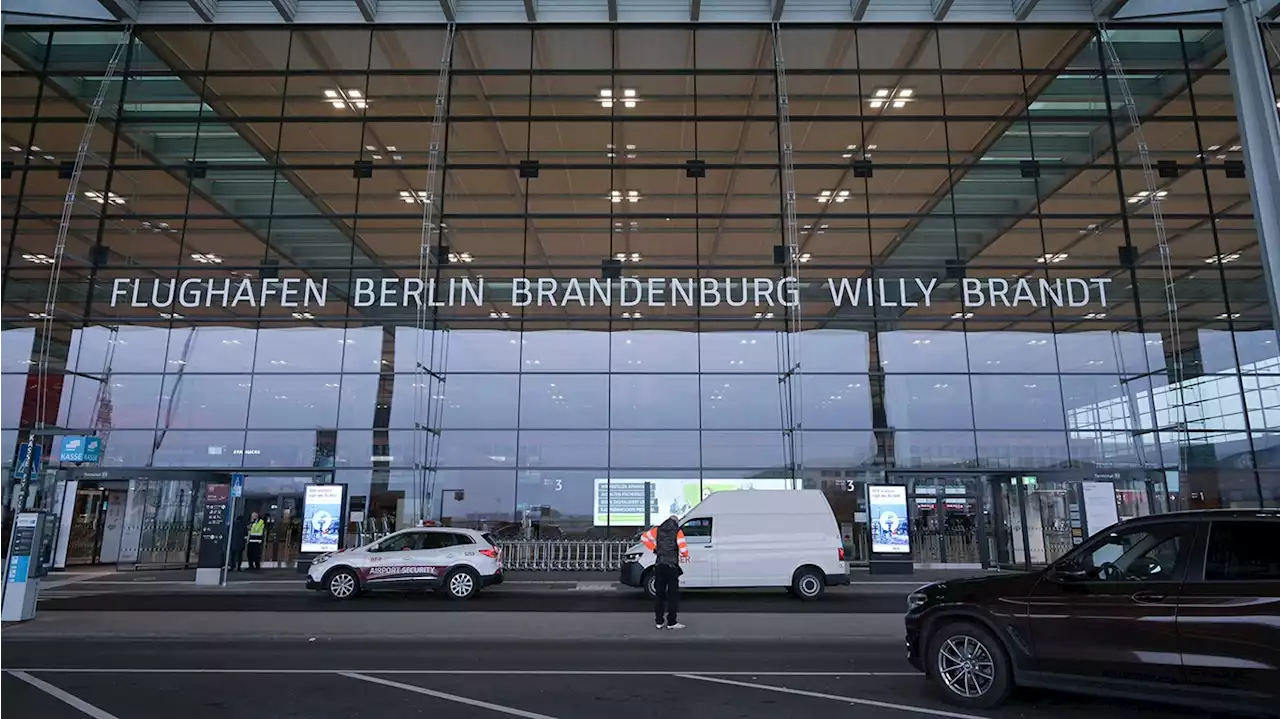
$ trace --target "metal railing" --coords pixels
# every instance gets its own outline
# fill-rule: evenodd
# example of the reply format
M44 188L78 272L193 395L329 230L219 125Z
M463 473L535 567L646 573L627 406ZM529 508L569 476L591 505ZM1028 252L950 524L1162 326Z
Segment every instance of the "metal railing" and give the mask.
M616 571L620 569L627 549L634 544L631 540L571 539L500 539L496 541L501 551L504 568L511 571Z

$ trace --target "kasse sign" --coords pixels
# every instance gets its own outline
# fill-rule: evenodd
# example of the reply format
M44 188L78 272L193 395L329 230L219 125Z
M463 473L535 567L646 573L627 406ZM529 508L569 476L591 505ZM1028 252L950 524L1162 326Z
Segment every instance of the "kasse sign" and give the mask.
M710 307L775 307L800 305L801 289L815 286L793 277L716 279L640 278L603 279L520 277L491 286L482 278L449 278L447 282L414 278L356 279L346 300L354 307L482 306L490 302L504 302L515 307L531 306ZM163 308L176 307L324 307L330 300L329 280L295 279L228 279L194 278L175 280L114 279L110 306ZM1083 307L1093 303L1106 308L1108 278L1077 278L1041 279L964 278L958 284L964 307ZM904 279L828 278L817 286L826 288L833 306L928 307L941 296L937 277Z

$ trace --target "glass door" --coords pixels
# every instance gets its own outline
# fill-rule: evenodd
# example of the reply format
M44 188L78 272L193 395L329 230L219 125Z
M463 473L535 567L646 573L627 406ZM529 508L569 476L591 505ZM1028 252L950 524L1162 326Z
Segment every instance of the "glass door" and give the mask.
M97 563L102 535L105 513L104 501L105 491L98 488L86 488L82 486L77 489L68 539L66 562L67 566Z
M985 544L986 525L983 508L982 485L978 477L970 475L943 474L913 476L908 482L912 541L916 561L921 564L979 568L988 562Z

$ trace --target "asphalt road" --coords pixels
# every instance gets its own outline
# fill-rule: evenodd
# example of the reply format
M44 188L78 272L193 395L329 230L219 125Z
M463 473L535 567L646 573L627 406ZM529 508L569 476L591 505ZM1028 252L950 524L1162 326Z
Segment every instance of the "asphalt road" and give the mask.
M1085 699L1048 692L1018 693L1006 706L994 711L960 711L941 702L926 681L908 667L898 644L770 641L753 643L687 641L672 631L669 641L637 643L601 642L430 643L429 638L392 642L344 641L203 642L173 641L43 642L5 641L0 704L15 717L120 719L181 716L185 719L240 717L306 717L401 718L408 716L491 719L514 716L529 719L647 719L670 716L693 716L702 719L789 719L821 716L896 719L927 717L1014 719L1207 719L1210 715L1156 705Z
M268 611L291 612L320 611L361 611L384 612L408 611L583 612L644 612L652 604L640 592L582 592L567 590L540 592L493 590L482 592L469 601L459 602L431 593L379 593L344 602L334 601L319 593L303 591L238 593L217 591L113 592L41 599L38 606L41 611ZM762 592L682 592L681 610L702 613L903 613L906 594L829 592L817 601L807 602L794 599L782 590Z

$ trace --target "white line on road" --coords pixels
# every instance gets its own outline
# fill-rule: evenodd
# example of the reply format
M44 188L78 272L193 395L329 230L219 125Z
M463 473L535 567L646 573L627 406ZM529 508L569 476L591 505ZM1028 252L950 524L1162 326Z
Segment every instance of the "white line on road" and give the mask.
M556 719L547 715L482 701L458 695L441 692L417 686L388 680L352 672L338 672L343 676L354 679L383 685L462 704L472 706L526 719Z
M774 671L711 671L701 670L693 672L638 670L475 670L390 669L368 668L361 669L251 668L71 668L46 667L17 669L10 670L30 673L115 674L292 674L356 674L493 676L705 676L794 677L922 677L920 672L876 672L854 671L800 672Z
M763 690L793 695L824 699L926 715L954 719L985 719L977 715L966 714L917 706L898 704L854 697L821 693L762 684L737 681L696 674L677 674L681 678Z
M10 675L34 687L71 706L83 713L95 719L118 719L118 717L82 700L75 696L61 689L35 677L23 671L9 670Z

